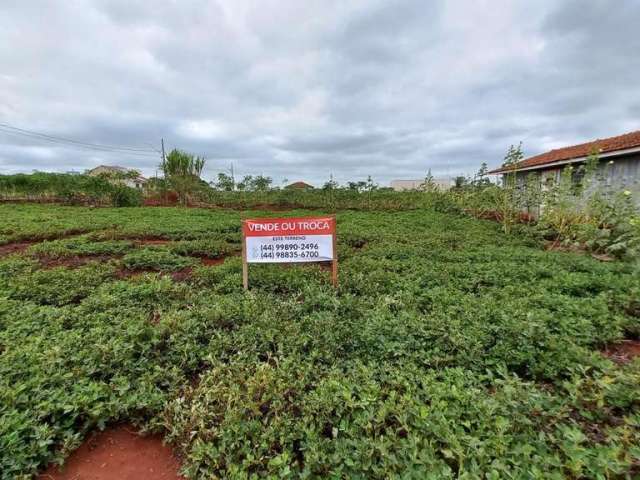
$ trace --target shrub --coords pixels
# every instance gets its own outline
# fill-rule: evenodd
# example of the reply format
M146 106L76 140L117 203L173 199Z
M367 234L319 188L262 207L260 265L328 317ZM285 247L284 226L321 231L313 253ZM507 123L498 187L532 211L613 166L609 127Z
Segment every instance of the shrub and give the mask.
M117 207L132 207L141 206L143 202L142 197L142 193L137 189L121 185L114 185L110 194L110 198L112 206Z

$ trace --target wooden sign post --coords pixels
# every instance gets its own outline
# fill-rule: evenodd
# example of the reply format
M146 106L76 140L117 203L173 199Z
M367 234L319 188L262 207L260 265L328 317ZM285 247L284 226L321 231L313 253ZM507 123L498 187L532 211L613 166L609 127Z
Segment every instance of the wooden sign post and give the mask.
M332 284L337 288L337 273L338 265L337 254L336 221L335 215L324 217L276 218L247 219L242 221L242 246L243 284L244 290L248 289L248 263L296 263L319 262L332 262Z

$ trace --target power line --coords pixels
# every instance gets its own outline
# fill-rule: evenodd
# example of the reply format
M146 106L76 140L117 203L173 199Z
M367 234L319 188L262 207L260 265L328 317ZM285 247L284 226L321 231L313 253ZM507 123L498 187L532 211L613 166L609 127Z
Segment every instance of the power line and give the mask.
M45 134L12 126L4 123L0 123L0 132L17 135L64 145L69 145L87 149L105 152L122 153L126 153L131 155L146 156L156 156L153 149L128 146L117 146L96 144L60 137Z
M157 157L157 155L150 151L133 151L110 149L106 149L87 146L81 145L77 145L55 140L50 139L46 139L17 132L10 131L4 130L0 127L0 132L12 135L17 135L26 137L32 139L40 140L63 145L68 147L72 147L81 148L104 153L115 153L122 154L145 157Z
M147 148L124 146L116 146L96 144L60 137L45 134L12 126L4 123L0 123L0 127L23 133L27 135L35 136L60 142L65 142L88 147L115 150L123 150L143 152L151 152L151 148Z

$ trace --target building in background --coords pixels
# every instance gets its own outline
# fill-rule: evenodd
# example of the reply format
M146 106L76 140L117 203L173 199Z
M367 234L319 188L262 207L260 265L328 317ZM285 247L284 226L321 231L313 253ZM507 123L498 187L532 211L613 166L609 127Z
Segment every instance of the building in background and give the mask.
M286 189L309 190L313 189L315 188L311 185L305 182L301 181L297 181L297 182L292 183L284 187Z
M425 183L425 179L418 179L416 180L392 180L390 184L391 188L395 191L403 191L418 190L422 189L422 185ZM450 189L454 184L454 180L450 178L446 177L441 177L439 178L433 178L432 181L437 187L439 189L444 191Z
M101 165L99 166L87 171L87 174L91 176L104 176L132 188L142 189L147 181L147 179L141 175L139 171L118 166L109 166Z
M488 172L491 174L504 175L515 171L518 184L525 184L527 177L531 174L539 175L543 186L551 181L558 182L562 171L565 167L572 165L577 166L585 163L590 154L597 152L599 156L598 174L607 185L614 188L634 190L640 189L640 130L622 135L552 150L523 160L510 167L501 167ZM575 169L576 180L579 180L579 170Z

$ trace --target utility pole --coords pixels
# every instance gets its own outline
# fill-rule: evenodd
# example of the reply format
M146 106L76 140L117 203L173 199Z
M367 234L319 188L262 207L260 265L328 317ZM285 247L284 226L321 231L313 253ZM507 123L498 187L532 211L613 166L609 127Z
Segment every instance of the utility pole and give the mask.
M234 167L232 162L230 166L230 171L232 182L232 190L235 191L235 185L236 187L234 172Z
M161 138L161 149L162 159L163 181L163 200L166 206L167 202L167 185L166 162L166 158L163 138Z

